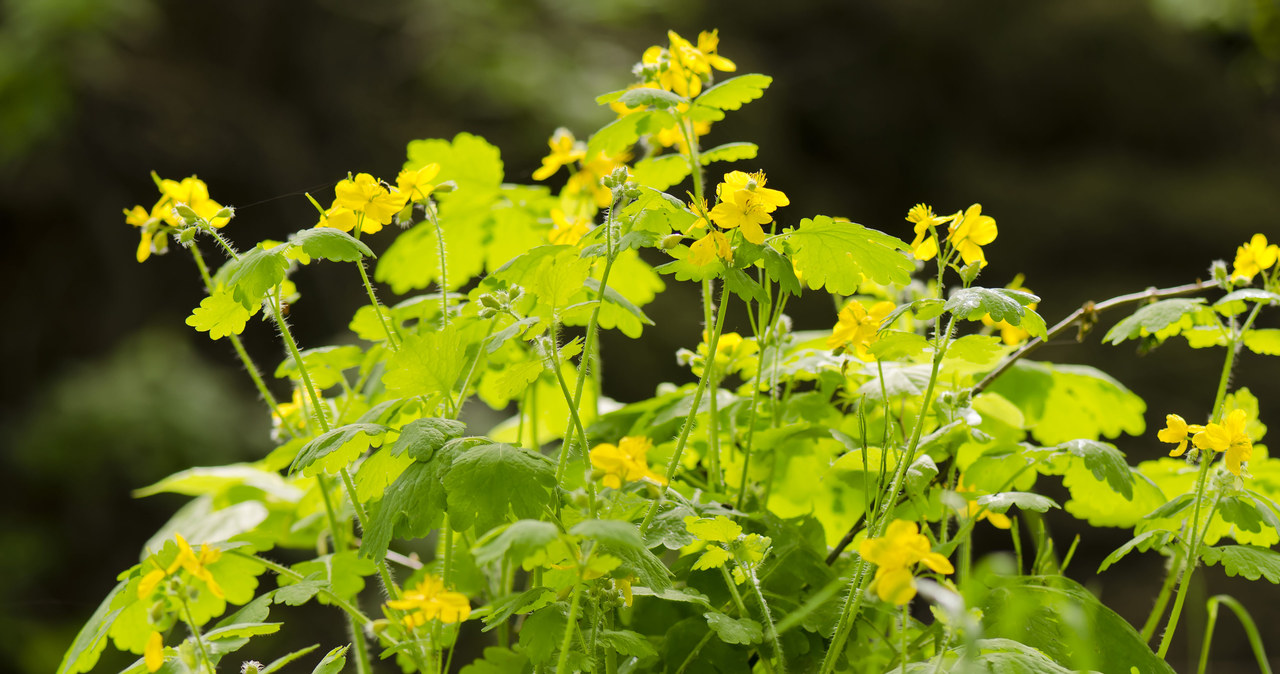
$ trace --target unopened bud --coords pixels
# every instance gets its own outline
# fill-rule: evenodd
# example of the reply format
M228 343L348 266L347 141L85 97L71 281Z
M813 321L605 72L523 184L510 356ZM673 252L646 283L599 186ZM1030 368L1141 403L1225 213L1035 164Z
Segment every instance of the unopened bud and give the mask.
M262 663L252 660L244 662L241 667L241 674L260 674L263 667Z
M174 209L176 214L189 225L194 224L200 220L200 216L186 204L178 204Z
M1210 269L1211 279L1220 285L1226 285L1229 276L1226 262L1222 260L1216 260L1212 262Z
M454 180L449 180L435 186L433 193L448 193L453 191L457 188L457 184Z
M184 246L188 246L193 243L196 235L196 228L186 228L179 231L177 237L179 243Z
M669 250L680 244L684 237L682 234L674 233L664 237L660 240L659 247L664 250Z

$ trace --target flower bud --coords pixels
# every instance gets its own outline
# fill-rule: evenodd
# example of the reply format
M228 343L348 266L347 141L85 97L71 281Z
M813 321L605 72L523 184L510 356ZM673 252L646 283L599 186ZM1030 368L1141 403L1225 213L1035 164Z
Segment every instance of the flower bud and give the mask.
M659 247L664 250L669 250L680 244L684 237L682 234L674 233L664 237L660 240Z
M1216 260L1211 264L1210 271L1212 280L1222 286L1226 286L1229 275L1226 262L1222 260Z
M241 667L241 674L260 674L263 667L262 663L252 660L244 662Z
M179 230L177 237L179 243L184 246L188 246L193 243L196 235L196 228L191 227Z

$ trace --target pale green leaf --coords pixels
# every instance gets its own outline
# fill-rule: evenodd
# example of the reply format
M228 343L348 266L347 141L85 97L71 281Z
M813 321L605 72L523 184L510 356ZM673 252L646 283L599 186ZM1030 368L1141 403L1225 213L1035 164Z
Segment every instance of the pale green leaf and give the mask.
M746 103L760 98L774 79L770 76L759 74L743 74L723 81L707 89L694 100L696 105L722 110L736 110Z
M1006 513L1010 507L1015 506L1022 510L1029 510L1039 512L1046 512L1051 508L1057 508L1061 507L1052 499L1035 493L1025 492L1004 492L978 497L977 504L994 513Z
M1199 298L1191 299L1176 298L1157 301L1143 307L1111 328L1102 339L1105 343L1118 344L1128 339L1136 339L1165 329L1181 321L1184 317L1198 312L1202 307L1204 300Z
M646 106L661 109L670 108L684 103L688 103L688 99L672 92L661 89L646 87L638 87L633 89L629 89L622 93L617 100L624 105L631 108Z
M788 240L796 249L794 257L795 266L811 289L824 288L834 294L849 295L856 293L864 275L877 283L907 285L915 268L913 261L901 252L907 249L907 245L895 237L849 222L838 222L826 216L802 220L798 228L788 234Z
M712 611L704 613L708 625L723 642L730 644L750 644L759 643L763 638L763 630L760 623L749 618L737 619L732 618L722 613Z
M100 604L81 629L63 657L56 674L76 674L89 671L95 666L105 646L108 632L116 616L120 613L122 606L116 606L116 599L131 581L127 578L117 583ZM136 591L133 597L122 596L136 603Z
M284 280L290 262L284 255L285 247L278 246L268 251L259 247L255 247L240 255L239 259L228 262L229 276L226 282L226 288L232 289L234 298L247 308L260 302L266 294Z
M346 661L345 654L350 646L342 646L333 649L327 653L318 665L313 670L312 674L338 674L345 667Z
M498 530L492 531L479 542L474 550L474 554L477 564L488 564L496 562L506 556L518 564L557 538L559 531L553 523L530 519L524 519Z
M638 184L660 190L664 190L683 181L690 174L690 167L689 160L681 154L667 154L661 156L642 159L635 163L632 173L632 179Z
M704 166L717 161L731 162L757 158L758 148L757 144L746 142L734 142L720 145L702 152L699 156L699 161Z
M330 455L334 455L336 464L344 467L365 451L372 444L376 441L380 444L381 437L392 428L380 424L354 423L336 428L320 435L303 446L289 468L290 474L302 471L325 458L325 468L329 469ZM335 466L330 472L335 474L339 471ZM319 471L312 470L305 474L312 475Z
M1243 341L1244 345L1255 353L1262 355L1280 356L1280 329L1252 329L1244 334Z
M353 262L365 257L376 257L371 249L364 243L347 233L332 227L318 227L300 231L290 236L290 244L300 248L306 254L314 258L320 258L338 262Z
M252 314L250 310L234 299L231 292L224 290L219 290L202 300L200 304L186 320L186 324L193 327L200 332L208 332L211 339L217 340L231 334L241 334L244 330L248 320Z
M643 111L630 114L617 119L603 127L590 138L587 150L587 157L594 157L602 152L608 156L614 156L626 150L639 140L640 135L649 132L649 125L654 112Z

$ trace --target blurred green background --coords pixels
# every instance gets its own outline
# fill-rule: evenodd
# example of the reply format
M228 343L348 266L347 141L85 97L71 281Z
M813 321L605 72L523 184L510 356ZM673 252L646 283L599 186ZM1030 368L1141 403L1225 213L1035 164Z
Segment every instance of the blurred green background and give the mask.
M763 150L753 163L793 200L782 220L831 213L908 238L904 215L918 201L949 213L979 201L1001 226L983 281L1001 286L1023 271L1050 323L1091 299L1194 280L1256 231L1280 239L1280 68L1280 3L1275 0L792 0L786 3L659 0L276 1L4 0L0 7L0 214L8 244L0 248L5 317L0 472L11 480L0 492L0 671L51 672L80 625L181 500L164 496L134 501L128 492L185 467L255 459L269 450L267 415L229 349L182 325L203 292L186 256L175 254L135 263L136 231L124 224L120 209L155 199L149 170L174 179L198 173L217 200L240 208L229 235L243 246L311 225L316 215L301 191L321 192L351 170L394 176L409 140L475 132L502 148L508 182L529 182L552 129L563 124L584 138L613 116L591 99L630 83L630 66L671 27L687 37L718 27L723 55L776 79L767 96L717 125L708 142L755 141ZM1040 358L1101 366L1149 401L1148 436L1117 441L1135 463L1164 453L1153 436L1168 411L1199 415L1211 401L1222 354L1171 343L1141 358L1129 347L1101 347L1095 335L1080 346L1069 340L1040 351ZM676 322L635 342L613 335L604 344L615 399L648 396L658 381L683 378L672 352L698 339L692 295L673 287L657 312ZM1092 569L1127 533L1086 530L1059 511L1047 519L1061 548L1085 533L1072 571L1125 617L1141 625L1162 577L1159 559L1132 557L1098 578ZM358 285L308 270L297 277L303 296L292 317L304 345L336 342L362 296ZM1273 585L1228 581L1215 567L1196 593L1235 592L1254 613L1269 644L1280 644L1280 610ZM1263 420L1280 425L1280 366L1245 351L1235 381L1259 395ZM1228 618L1215 639L1215 671L1252 671L1244 640ZM345 643L336 619L332 626L263 640L267 660L293 643ZM268 326L254 322L244 340L269 372L282 357ZM835 322L829 301L813 296L792 310L800 328L826 328ZM1179 641L1198 648L1200 614L1193 610ZM98 671L115 671L125 661L109 649Z

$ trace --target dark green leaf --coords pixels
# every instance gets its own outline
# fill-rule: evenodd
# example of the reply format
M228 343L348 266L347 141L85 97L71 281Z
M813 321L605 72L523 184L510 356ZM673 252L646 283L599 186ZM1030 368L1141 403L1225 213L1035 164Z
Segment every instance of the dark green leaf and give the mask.
M474 525L479 535L510 519L512 512L516 518L536 519L550 499L555 482L555 464L540 454L506 444L492 443L475 447L457 457L444 481L448 496L448 507L452 524L456 530L462 531Z
M534 611L524 622L519 632L519 642L522 650L527 653L531 662L541 664L548 662L558 647L565 630L566 618L560 603Z
M1145 532L1134 537L1111 553L1105 558L1096 572L1101 573L1111 566L1119 561L1135 548L1147 544L1160 544L1170 536L1170 532L1159 530L1154 530ZM1152 541L1157 537L1162 540Z
M759 284L740 269L734 268L725 269L724 281L729 290L739 297L745 302L749 303L754 299L757 303L764 304L768 302L768 297L765 291Z
M608 646L621 655L642 658L656 656L657 652L647 638L639 633L627 630L602 630L599 636Z
M365 257L376 257L373 252L367 245L343 231L330 227L318 227L300 231L290 236L290 243L301 248L304 253L314 258L320 258L338 262L353 262Z
M962 319L979 320L985 316L990 316L991 320L998 322L1003 321L1015 326L1021 325L1028 311L1024 307L1039 301L1039 297L1023 291L1000 288L971 287L958 290L952 294L944 306L944 310ZM1035 336L1044 336L1043 322L1041 322L1039 333L1032 332L1029 325L1026 329Z
M764 246L762 253L762 261L767 277L779 284L782 291L800 297L802 286L794 271L791 261L770 246Z
M750 644L759 643L763 638L763 631L760 623L749 618L739 619L732 618L722 613L711 611L703 614L707 621L708 625L723 642L731 644Z
M520 593L514 593L496 600L489 605L490 612L482 618L486 626L482 631L487 632L508 620L512 615L530 612L548 605L555 599L555 594L550 588L543 586L537 586Z
M1257 580L1262 577L1274 584L1280 584L1280 554L1268 548L1250 545L1229 545L1203 548L1200 557L1209 565L1221 564L1228 576L1242 576L1250 580Z
M1250 301L1261 302L1269 304L1275 304L1280 303L1280 295L1260 289L1254 288L1245 288L1231 292L1214 302L1213 307L1220 307L1235 301Z
M231 270L226 286L234 290L234 298L247 308L260 302L270 290L284 280L289 262L284 256L285 247L279 246L270 250L255 247L242 254L239 259L228 263Z
M497 647L485 647L483 659L474 661L461 669L459 674L523 674L531 670L528 659L524 654L511 651L510 649Z
M480 541L474 551L476 562L482 565L496 562L504 556L508 556L517 563L538 551L554 540L559 535L559 531L553 523L536 520L527 519L518 521L500 530L493 530Z
M418 537L424 535L438 524L447 502L443 478L449 473L453 457L458 451L456 443L449 443L434 454L430 462L412 462L387 489L380 501L370 508L370 524L362 539L360 554L381 561L392 539L396 537Z
M1193 496L1188 493L1184 493L1167 502L1148 514L1142 518L1150 520L1170 518L1186 510L1193 502Z
M407 451L411 457L418 461L425 462L431 461L433 455L449 441L462 436L466 428L466 423L453 419L432 417L414 420L402 428L396 442L388 449L394 457Z

